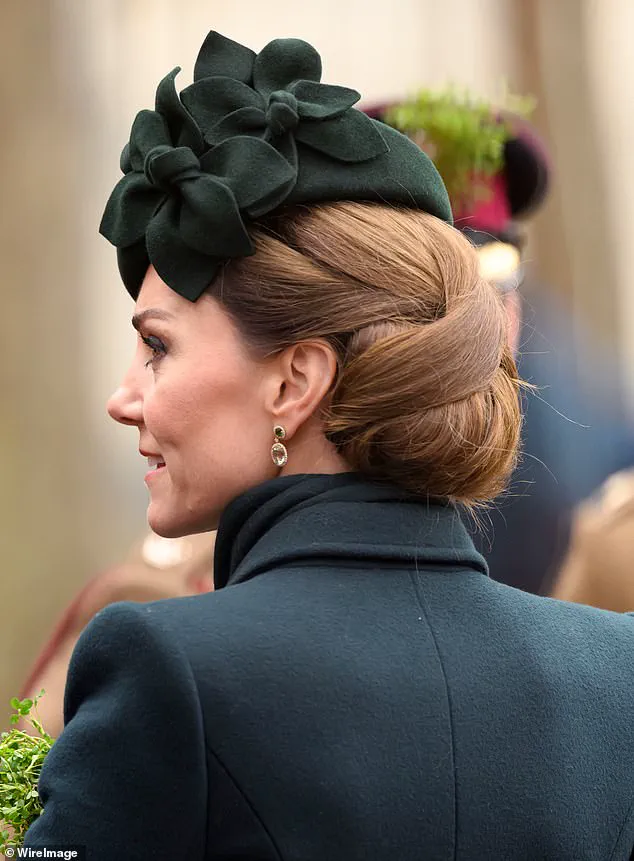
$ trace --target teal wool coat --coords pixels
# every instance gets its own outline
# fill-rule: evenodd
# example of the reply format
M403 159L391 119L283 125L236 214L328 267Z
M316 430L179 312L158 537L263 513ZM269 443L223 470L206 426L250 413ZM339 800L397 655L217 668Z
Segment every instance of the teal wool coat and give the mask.
M65 702L66 728L45 761L39 785L45 811L27 834L27 847L78 845L87 847L89 861L165 859L278 861L622 861L631 857L634 833L634 618L529 595L492 581L453 506L423 502L352 475L284 477L265 484L232 502L223 516L216 545L216 593L139 605L123 602L101 611L83 634L71 662Z

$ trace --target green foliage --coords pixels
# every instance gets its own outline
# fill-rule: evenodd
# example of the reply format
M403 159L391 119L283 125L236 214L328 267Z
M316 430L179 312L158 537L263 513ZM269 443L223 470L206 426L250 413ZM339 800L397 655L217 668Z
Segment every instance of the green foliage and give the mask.
M33 735L15 728L0 735L0 829L0 852L4 852L7 847L21 844L29 827L39 816L42 809L37 790L37 785L43 761L55 741L43 728L37 717L31 714L32 709L36 712L37 703L45 691L41 691L34 701L30 699L19 700L15 697L10 701L14 712L10 717L11 724L17 724L21 718L26 718L38 735Z
M467 206L489 194L487 179L499 173L503 167L504 145L512 134L512 129L506 116L507 112L522 116L528 116L534 108L534 100L529 97L512 96L506 91L499 109L490 104L452 86L442 91L421 90L410 99L392 107L386 112L385 121L415 140L431 157L443 178L453 205Z

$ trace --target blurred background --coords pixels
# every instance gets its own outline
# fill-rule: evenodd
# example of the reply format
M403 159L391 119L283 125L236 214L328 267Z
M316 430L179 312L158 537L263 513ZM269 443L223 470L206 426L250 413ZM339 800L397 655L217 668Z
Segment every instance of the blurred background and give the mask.
M0 632L0 710L17 691L60 615L88 578L119 560L145 528L145 464L137 453L137 434L108 420L104 406L133 353L132 304L119 281L114 250L96 233L103 207L119 173L119 155L137 110L152 106L157 82L173 67L181 64L180 89L190 83L194 59L207 30L215 29L259 51L274 36L300 36L317 45L324 61L324 81L357 86L367 103L403 97L420 87L456 83L494 102L506 83L512 92L533 94L539 103L532 119L551 151L552 193L528 229L526 303L532 307L531 290L545 291L570 326L570 360L578 363L581 383L598 407L609 394L622 410L622 422L629 427L634 413L634 170L634 52L634 4L629 0L368 0L214 0L4 0L0 5L0 190L0 335L0 598L3 622ZM547 337L534 349L524 336L524 350L550 351ZM584 413L560 418L584 426Z

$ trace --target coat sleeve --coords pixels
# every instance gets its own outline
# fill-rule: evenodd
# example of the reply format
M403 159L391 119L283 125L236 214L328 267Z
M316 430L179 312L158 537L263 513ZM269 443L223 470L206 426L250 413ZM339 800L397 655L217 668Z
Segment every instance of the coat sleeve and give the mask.
M45 811L26 833L26 847L83 846L90 861L121 857L130 861L204 859L207 803L207 782L204 733L196 684L188 660L163 622L165 614L158 605L118 604L107 607L94 618L80 638L71 661L65 697L65 728L46 758L38 787Z

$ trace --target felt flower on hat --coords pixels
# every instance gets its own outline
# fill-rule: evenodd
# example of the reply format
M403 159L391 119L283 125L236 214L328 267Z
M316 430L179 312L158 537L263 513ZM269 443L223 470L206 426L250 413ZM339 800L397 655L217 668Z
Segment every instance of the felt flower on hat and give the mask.
M257 55L249 49L212 31L203 44L195 68L194 83L181 94L182 101L196 119L208 144L214 146L236 136L253 136L269 143L285 157L295 169L298 165L297 144L303 144L335 160L356 163L372 159L388 150L384 138L366 115L351 108L361 97L356 90L321 83L321 58L312 46L300 39L278 39L271 42Z
M193 83L179 95L175 87L176 68L157 88L155 109L138 113L120 163L124 174L109 198L99 231L117 247L119 270L128 292L136 299L150 263L168 287L193 302L204 293L225 261L254 253L248 223L275 211L282 205L310 205L343 200L398 204L422 209L451 223L452 216L447 193L433 164L406 136L352 108L360 96L355 90L321 83L321 60L315 48L298 39L282 39L271 42L258 54L212 31L207 37L197 59Z
M124 174L109 199L101 224L101 233L120 249L120 261L130 272L128 288L134 295L150 262L165 281L184 264L191 273L187 284L179 292L194 300L208 286L221 259L252 254L253 247L241 213L250 213L252 209L267 211L285 198L295 182L295 173L286 160L269 144L257 138L243 136L227 139L219 146L210 148L195 121L180 101L174 85L177 68L158 85L155 111L140 111L134 122L129 143L122 152L121 165Z

